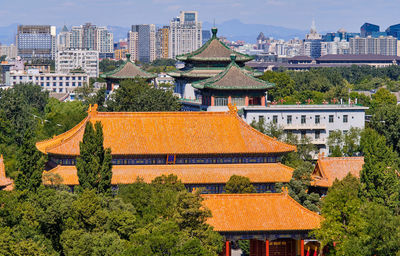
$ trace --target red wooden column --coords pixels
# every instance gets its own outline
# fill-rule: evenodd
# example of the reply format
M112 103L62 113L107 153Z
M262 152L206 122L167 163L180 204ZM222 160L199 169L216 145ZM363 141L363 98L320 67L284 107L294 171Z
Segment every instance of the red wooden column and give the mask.
M228 96L228 104L231 104L231 96Z
M215 102L214 104L214 96L211 96L211 106L214 106Z
M304 242L303 238L300 242L301 252L301 256L304 256Z
M249 97L247 96L245 96L245 106L248 106L249 104Z
M226 256L230 256L230 243L227 239L225 246L226 254Z
M265 106L266 105L266 101L265 96L262 96L261 101L261 106Z
M265 250L266 248L265 252L266 250L266 254L264 255L269 256L269 241L270 240L266 239L266 245Z

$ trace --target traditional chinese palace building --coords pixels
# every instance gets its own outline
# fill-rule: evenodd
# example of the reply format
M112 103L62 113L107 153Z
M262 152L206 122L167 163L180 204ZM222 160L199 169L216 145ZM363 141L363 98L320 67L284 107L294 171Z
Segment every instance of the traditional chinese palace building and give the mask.
M250 256L304 256L307 250L309 255L317 255L318 244L313 241L309 240L309 232L320 227L321 218L318 214L308 210L302 206L289 196L287 189L283 189L283 193L245 194L225 194L203 195L204 200L203 205L211 210L212 216L207 221L214 229L224 236L226 241L224 251L221 255L226 256L231 256L231 242L239 240L250 240Z
M244 122L237 114L233 107L227 112L151 112L141 113L97 112L97 105L89 109L88 116L74 128L62 134L36 144L37 148L42 152L48 155L48 161L44 177L51 175L59 175L62 179L62 183L71 186L79 185L76 166L76 158L79 154L79 143L82 139L86 123L99 121L103 124L104 146L111 148L113 169L112 185L134 183L139 176L148 182L163 174L176 174L190 191L197 188L205 188L205 193L222 193L226 183L233 174L249 177L258 192L275 192L275 183L289 182L292 176L293 169L280 163L281 156L296 149L294 146L280 142L257 131Z
M254 57L240 53L234 51L227 46L217 38L217 28L212 28L212 38L196 51L175 57L180 61L185 62L185 67L181 70L169 73L169 75L175 78L176 83L175 92L179 94L182 98L193 100L200 97L195 91L191 85L194 82L212 77L224 71L227 66L231 63L231 55L236 54L236 62L239 67L244 67L245 62L252 60ZM255 75L261 76L263 74L258 72L253 74Z
M115 85L119 85L122 80L129 79L141 78L146 80L150 82L157 77L157 75L152 73L147 72L138 67L135 63L131 61L130 56L130 54L126 54L127 59L123 64L116 69L112 71L105 73L99 76L105 79L107 83L107 90L109 91L113 90L113 89Z
M240 67L236 62L236 55L232 54L231 56L231 63L220 73L213 77L192 83L192 86L200 91L201 96L201 110L212 111L226 111L228 104L233 104L239 108L251 106L266 106L266 91L274 86L274 84L256 78L243 68Z

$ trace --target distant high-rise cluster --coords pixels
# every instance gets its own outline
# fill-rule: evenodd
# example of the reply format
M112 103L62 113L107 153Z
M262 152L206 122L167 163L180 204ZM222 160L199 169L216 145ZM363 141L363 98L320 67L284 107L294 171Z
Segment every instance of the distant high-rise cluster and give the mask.
M90 23L85 24L80 26L73 26L70 31L64 26L63 30L59 34L57 40L58 45L58 50L60 51L68 49L69 50L73 49L86 50L94 50L99 52L100 58L112 58L114 52L113 39L113 33L109 31L106 27L98 27Z

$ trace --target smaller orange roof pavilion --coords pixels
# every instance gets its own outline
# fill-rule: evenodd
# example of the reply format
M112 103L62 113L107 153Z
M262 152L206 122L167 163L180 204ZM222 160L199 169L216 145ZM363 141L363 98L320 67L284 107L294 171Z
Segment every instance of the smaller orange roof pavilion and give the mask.
M90 107L88 116L71 130L47 140L39 142L35 145L42 153L49 154L71 156L79 156L79 143L82 139L86 123L99 121L103 124L104 144L106 148L110 147L113 155L128 155L189 154L282 154L296 150L295 146L281 142L255 130L241 119L234 110L226 112L97 112L97 104L93 107Z
M1 155L0 158L0 191L2 187L3 189L4 190L9 191L13 189L14 187L14 183L12 179L6 177L5 167L3 157L3 155Z
M211 211L212 217L207 220L207 223L214 227L214 231L223 232L268 231L309 231L320 227L321 216L303 207L287 194L286 190L282 193L252 194L213 194L201 195L204 198L203 205Z
M111 183L114 185L123 184L130 184L135 182L138 178L142 178L144 182L150 183L154 179L159 176L172 174L177 176L184 184L224 184L229 180L232 175L238 175L248 177L252 183L276 183L278 182L285 183L289 182L292 177L293 169L282 164L278 163L263 163L259 164L200 164L176 165L114 165L112 169L113 174ZM43 172L43 182L46 186L51 184L51 180L46 179L47 175L59 175L62 179L62 184L67 185L79 185L76 166L59 166L47 172Z
M346 177L349 173L358 178L360 177L360 172L364 164L364 157L328 157L320 156L315 167L311 177L312 178L311 185L321 187L328 187L332 186L335 180L341 180Z

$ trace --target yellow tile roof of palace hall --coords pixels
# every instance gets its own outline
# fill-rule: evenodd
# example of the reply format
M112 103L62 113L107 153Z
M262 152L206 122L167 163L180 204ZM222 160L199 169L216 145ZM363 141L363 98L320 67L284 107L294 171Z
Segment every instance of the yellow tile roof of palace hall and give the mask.
M172 174L177 176L184 184L225 184L232 175L238 175L248 177L252 183L275 183L280 182L285 183L289 182L292 177L293 169L282 164L278 163L262 163L260 164L187 164L165 165L113 165L112 170L113 173L111 182L113 185L134 183L138 178L142 178L144 182L150 183L154 179L159 176ZM67 185L78 185L79 183L77 174L77 170L75 166L57 166L57 167L43 174L43 183L50 186L51 182L48 178L52 175L59 175L62 179L61 183Z
M0 187L4 187L5 188L3 189L8 191L13 189L14 187L14 183L12 179L6 177L5 165L4 164L3 155L1 155L0 158Z
M86 123L99 121L103 124L104 147L110 147L113 155L184 154L234 154L257 153L282 153L294 151L296 147L276 140L255 130L241 119L233 109L227 112L97 112L97 106L89 108L89 115L71 130L47 140L35 144L40 151L47 154L68 155L79 155L79 143L82 139Z
M246 194L217 194L201 195L204 199L203 204L206 208L211 209L212 217L207 220L207 223L214 227L214 230L221 232L253 231L276 231L283 230L287 231L294 230L312 230L320 227L321 216L303 207L287 194L287 190L282 193Z
M318 160L311 177L312 178L311 185L322 187L330 187L336 179L341 180L346 177L349 173L358 178L364 164L364 157L327 157L321 156Z

